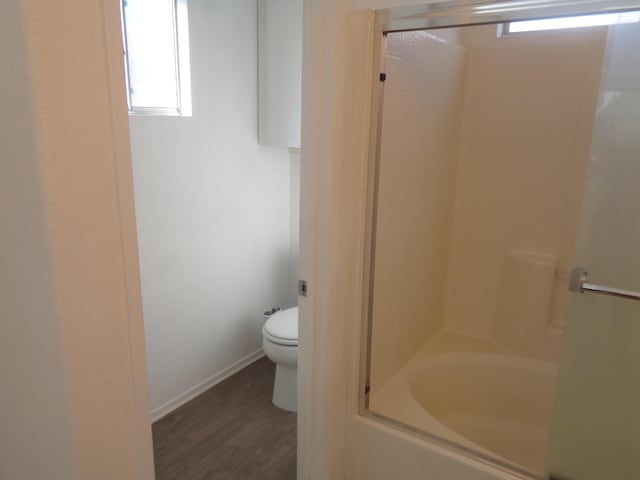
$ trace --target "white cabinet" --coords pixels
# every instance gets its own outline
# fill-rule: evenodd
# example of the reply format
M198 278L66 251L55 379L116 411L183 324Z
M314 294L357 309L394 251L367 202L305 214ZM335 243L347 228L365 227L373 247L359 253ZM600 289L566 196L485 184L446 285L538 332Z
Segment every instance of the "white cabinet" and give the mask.
M302 22L303 0L258 0L259 78L259 144L300 148L302 64Z

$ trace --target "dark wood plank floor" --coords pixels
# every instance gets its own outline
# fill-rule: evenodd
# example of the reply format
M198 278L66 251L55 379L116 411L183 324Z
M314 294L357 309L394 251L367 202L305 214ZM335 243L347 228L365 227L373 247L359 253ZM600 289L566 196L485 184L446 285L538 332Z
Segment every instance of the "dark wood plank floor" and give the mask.
M267 359L263 358L197 397L152 425L156 474L156 480L241 480L245 479L280 480L294 480L296 476L296 414L277 409L271 402L275 365Z

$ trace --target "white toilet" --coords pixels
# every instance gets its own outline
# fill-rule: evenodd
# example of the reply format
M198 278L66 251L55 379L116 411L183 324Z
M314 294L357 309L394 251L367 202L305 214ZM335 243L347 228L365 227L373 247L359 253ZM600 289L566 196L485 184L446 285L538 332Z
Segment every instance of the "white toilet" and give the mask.
M273 404L282 409L293 412L297 412L297 365L298 343L298 307L279 311L270 316L263 327L263 348L266 356L276 364L276 371L273 394Z

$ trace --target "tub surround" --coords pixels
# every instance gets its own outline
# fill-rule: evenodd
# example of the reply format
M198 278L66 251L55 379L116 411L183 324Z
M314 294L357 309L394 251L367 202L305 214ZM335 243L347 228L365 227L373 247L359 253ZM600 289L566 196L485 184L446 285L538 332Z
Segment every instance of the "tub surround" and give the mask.
M446 289L445 324L448 329L499 342L516 355L557 361L559 357L569 272L574 252L597 98L599 90L607 28L594 28L497 37L495 25L461 29L461 36L468 52L462 117Z
M474 453L539 474L544 472L556 371L563 335L568 276L574 252L606 38L606 27L538 34L498 36L495 24L465 28L388 34L376 220L376 245L371 327L370 410L407 426L413 432L425 432Z
M498 37L496 25L469 28L395 33L387 35L386 71L379 178L372 330L371 387L380 388L414 354L444 328L499 343L507 351L517 356L553 361L559 358L566 298L566 286L574 249L607 28L533 35Z

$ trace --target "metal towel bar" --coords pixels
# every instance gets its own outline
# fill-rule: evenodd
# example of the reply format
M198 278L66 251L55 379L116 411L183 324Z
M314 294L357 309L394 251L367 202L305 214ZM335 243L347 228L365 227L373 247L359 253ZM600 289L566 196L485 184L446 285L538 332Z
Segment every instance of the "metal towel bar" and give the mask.
M633 291L587 283L588 277L588 272L581 267L577 267L572 270L570 279L569 290L576 293L596 293L598 294L634 300L640 300L640 292Z

